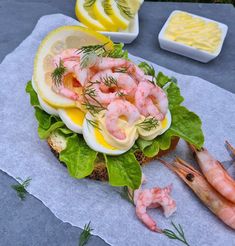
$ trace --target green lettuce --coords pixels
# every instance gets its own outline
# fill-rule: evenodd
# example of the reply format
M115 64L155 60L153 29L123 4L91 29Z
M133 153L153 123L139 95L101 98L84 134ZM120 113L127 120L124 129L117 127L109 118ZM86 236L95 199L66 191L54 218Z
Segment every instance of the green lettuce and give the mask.
M73 134L72 136L67 137L67 145L65 149L60 153L59 157L60 161L64 162L66 165L68 169L69 173L72 177L80 179L85 177L91 174L94 168L95 162L98 152L95 151L88 147L88 146L85 142L82 136L77 134Z
M31 105L35 108L35 116L37 120L39 125L38 128L38 134L41 139L45 139L48 138L51 133L58 128L64 126L64 124L62 120L58 117L54 115L50 115L43 111L40 105L37 94L34 90L32 86L32 82L30 81L29 81L26 86L26 91L30 96L30 101Z
M118 156L111 156L105 155L105 157L109 178L109 183L114 186L127 186L133 189L136 189L140 186L141 182L141 178L142 174L140 165L132 151L130 151Z
M37 94L33 89L31 81L27 82L26 91L30 96L30 102L35 110L35 116L38 122L38 134L41 139L45 139L49 137L52 132L57 132L63 136L66 142L66 148L60 153L59 157L60 161L64 162L68 169L69 174L73 177L78 179L83 178L91 174L95 166L96 161L99 156L104 156L109 178L109 183L114 186L127 186L133 189L137 189L141 183L141 168L134 154L135 151L140 150L148 157L152 157L158 154L159 150L165 150L170 147L172 138L179 137L193 144L198 148L202 147L204 142L204 137L201 128L201 120L197 115L181 105L184 99L181 95L176 79L165 76L161 71L156 75L154 67L145 62L143 62L138 65L144 72L144 73L155 77L157 85L164 89L167 94L169 102L169 108L172 118L172 123L169 129L163 134L149 141L138 138L131 150L119 156L99 155L99 153L91 149L86 143L82 135L77 134L67 128L60 118L54 115L49 115L41 108ZM110 57L128 59L128 52L123 50L123 44L114 44L114 48L109 54Z

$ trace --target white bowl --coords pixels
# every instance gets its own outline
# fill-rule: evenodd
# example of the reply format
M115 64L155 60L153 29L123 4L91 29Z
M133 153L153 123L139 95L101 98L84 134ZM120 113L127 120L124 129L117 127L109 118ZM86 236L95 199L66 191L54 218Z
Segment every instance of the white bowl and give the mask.
M99 32L106 36L110 37L112 41L120 43L118 42L120 42L128 44L129 43L133 42L137 37L139 33L139 23L138 14L136 14L136 15L130 22L130 24L127 30L122 30L118 32Z
M201 62L206 63L217 57L220 53L223 45L224 40L226 36L228 28L228 26L222 23L206 18L186 12L194 17L197 17L202 19L206 21L207 22L212 22L217 23L222 32L221 41L219 46L216 52L212 53L201 50L198 49L175 41L170 40L164 37L164 34L169 22L169 21L174 13L185 12L185 11L174 10L171 14L162 28L158 36L159 43L161 48L181 55L188 57Z

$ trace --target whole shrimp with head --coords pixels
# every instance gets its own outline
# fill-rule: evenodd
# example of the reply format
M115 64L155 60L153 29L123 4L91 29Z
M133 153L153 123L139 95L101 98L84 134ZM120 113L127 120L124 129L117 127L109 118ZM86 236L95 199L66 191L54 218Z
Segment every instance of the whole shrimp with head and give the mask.
M179 158L178 158L171 164L161 160L160 161L179 176L194 192L205 205L220 219L231 228L235 229L235 204L234 204L226 199L211 186L208 182L202 175L201 173L197 171L191 166L186 162Z
M208 151L206 148L202 148L198 151L193 145L189 144L190 147L204 175L209 183L222 195L227 199L234 203L235 203L235 180L229 175L220 162L213 157ZM228 147L229 147L232 152L233 148L228 142L226 142Z

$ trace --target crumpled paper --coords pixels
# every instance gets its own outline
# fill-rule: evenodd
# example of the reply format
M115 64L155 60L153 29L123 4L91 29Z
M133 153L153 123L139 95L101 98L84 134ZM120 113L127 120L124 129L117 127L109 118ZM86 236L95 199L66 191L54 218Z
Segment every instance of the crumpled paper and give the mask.
M134 207L128 202L122 199L119 193L120 189L112 187L105 183L85 179L77 180L70 177L65 167L59 164L58 160L52 154L45 141L40 141L37 134L37 124L34 114L34 110L30 105L28 96L25 92L26 81L31 80L34 56L38 46L41 41L49 31L62 25L77 25L76 21L60 14L46 16L41 18L30 36L17 48L5 58L0 67L0 79L1 83L0 98L0 110L1 114L0 123L0 168L11 176L25 178L29 176L32 178L28 191L43 202L58 218L75 226L83 227L90 220L92 224L93 233L103 238L108 244L120 246L129 245L181 245L181 243L170 239L163 235L152 232L145 228L136 217ZM167 219L162 215L162 211L157 209L150 210L150 214L157 222L161 228L171 228L170 221L181 224L185 231L186 237L190 245L204 246L209 245L235 245L235 233L214 216L199 200L193 193L181 180L162 165L156 161L142 169L147 177L148 181L145 187L164 186L172 182L174 186L172 195L176 201L178 208L176 213L171 217ZM184 105L198 114L201 118L206 139L205 145L220 161L227 161L232 159L224 147L224 140L228 140L235 145L235 95L216 86L200 78L178 74L153 64L156 70L177 78L183 95L185 99ZM176 155L189 160L191 156L184 142L182 140L175 151L166 158L170 160ZM142 59L131 56L133 60L137 62Z

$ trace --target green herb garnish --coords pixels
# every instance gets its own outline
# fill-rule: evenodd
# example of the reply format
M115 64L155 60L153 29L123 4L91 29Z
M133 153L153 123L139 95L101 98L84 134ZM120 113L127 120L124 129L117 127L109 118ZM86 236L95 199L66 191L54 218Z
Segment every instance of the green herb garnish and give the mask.
M157 119L153 117L149 118L147 118L142 122L137 124L137 126L138 126L143 129L147 131L149 131L155 128L159 125L159 123Z
M86 245L91 236L91 231L94 230L90 228L90 223L92 222L87 223L89 224L85 224L83 231L80 236L79 241L79 246L83 246Z
M96 121L89 119L86 118L87 122L92 126L95 128L96 128L100 130L101 130L99 126L99 123Z
M60 62L52 73L51 75L52 79L55 83L55 84L58 88L62 83L62 80L64 75L66 71L66 68L64 66L62 61L60 59Z
M77 52L78 52L78 54L82 53L81 61L80 62L81 68L84 68L94 64L96 61L97 57L101 57L106 56L107 52L105 48L105 45L109 44L107 43L106 43L102 45L94 45L84 46L80 48Z
M17 177L16 179L20 181L21 181L21 183L16 185L12 185L11 187L17 192L18 197L22 200L24 200L27 192L26 189L29 185L32 179L29 176L24 182L21 178Z
M97 1L95 0L86 0L84 4L84 7L90 7Z
M128 7L127 0L115 0L117 4L117 5L121 12L127 16L127 17L131 19L134 18L134 13L132 13L130 8Z
M107 76L102 79L102 80L105 86L106 85L108 87L118 86L117 85L117 79L111 76Z
M116 68L115 67L114 72L121 73L127 73L128 69L127 67L119 67L121 68Z
M181 225L179 223L178 225L178 229L177 227L172 221L171 223L175 229L176 230L176 234L174 231L168 229L164 229L162 232L169 238L174 240L178 240L185 244L185 245L190 246L185 237L185 235ZM178 232L178 236L177 234Z
M98 113L106 109L96 98L96 92L95 88L91 88L91 85L89 85L84 89L83 94L85 101L82 105L84 105L86 108L93 116ZM89 101L88 97L93 100L96 104L93 104ZM93 82L92 82L88 82L92 84ZM98 82L94 82L95 83L100 83Z

